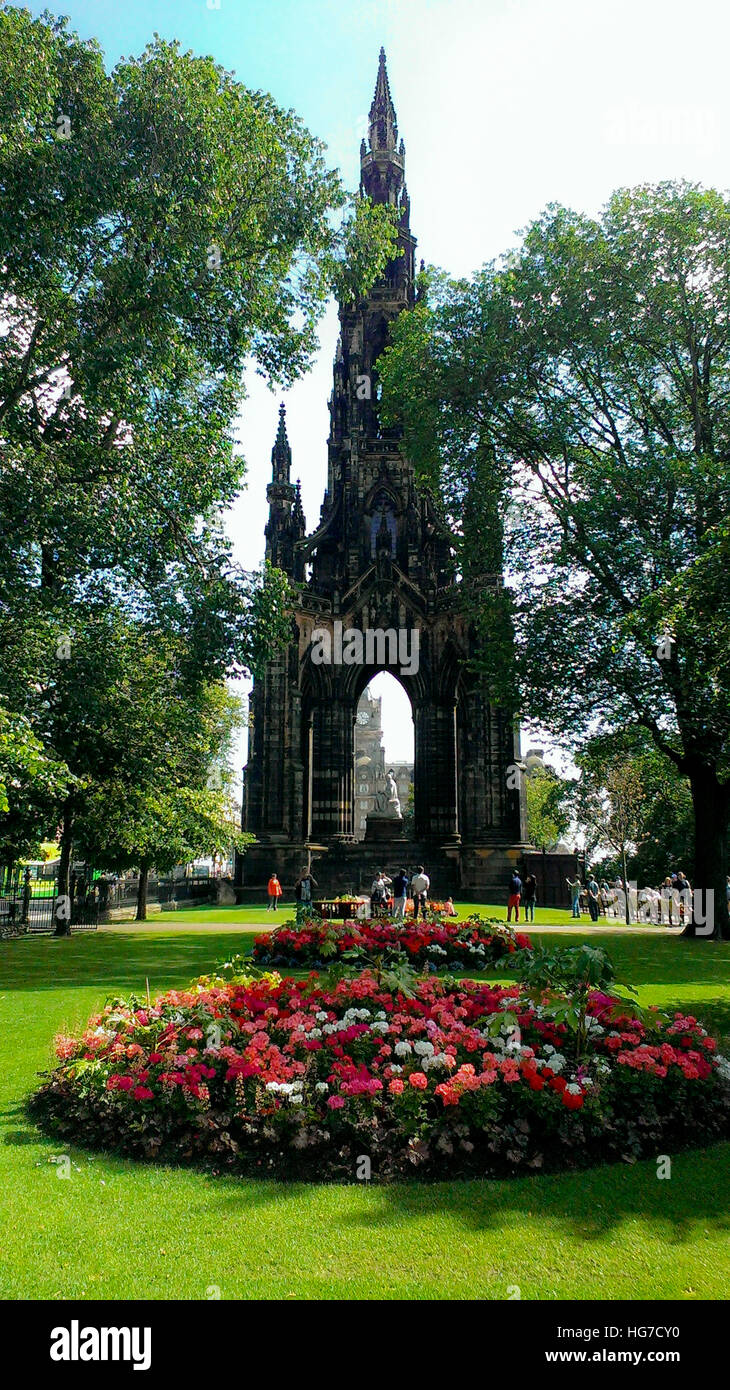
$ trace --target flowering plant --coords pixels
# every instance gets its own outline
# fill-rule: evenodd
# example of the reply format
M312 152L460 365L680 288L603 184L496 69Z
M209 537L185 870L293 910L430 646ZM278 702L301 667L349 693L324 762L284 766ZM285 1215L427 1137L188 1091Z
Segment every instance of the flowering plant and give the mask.
M289 923L254 938L253 958L257 963L290 968L298 966L316 968L345 956L352 964L366 966L376 955L405 956L412 969L436 971L445 967L484 970L508 955L531 950L530 938L493 919L483 919L475 914L462 924L451 921L403 922L385 919L350 920L343 923L307 921L302 927Z
M548 1005L524 997L520 986L424 977L409 998L366 973L328 986L312 975L302 980L215 976L185 990L172 990L148 1005L112 1003L91 1019L81 1037L58 1039L59 1064L31 1101L31 1112L48 1131L63 1138L146 1157L206 1161L215 1167L314 1178L354 1179L359 1159L368 1155L374 1178L389 1179L417 1170L427 1177L507 1174L527 1169L575 1167L695 1144L730 1134L730 1066L696 1018L677 1015L670 1019L650 1010L641 1020L608 993L591 991L587 1006L587 1048L578 1059L572 1034Z

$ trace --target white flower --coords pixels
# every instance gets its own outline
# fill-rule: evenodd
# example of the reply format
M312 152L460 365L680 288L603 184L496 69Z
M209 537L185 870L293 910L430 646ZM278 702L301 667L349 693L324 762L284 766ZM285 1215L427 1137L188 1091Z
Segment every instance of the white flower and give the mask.
M422 1057L427 1057L432 1055L435 1050L433 1045L431 1042L424 1040L414 1042L413 1049L416 1054Z
M327 1011L320 1011L315 1015L317 1022L327 1022L328 1016Z
M572 1083L568 1083L565 1088L565 1091L572 1094L580 1094L582 1090L582 1086L574 1082Z
M394 1045L394 1051L397 1056L405 1057L411 1054L412 1050L411 1044L407 1040L402 1040Z
M315 1084L315 1090L319 1093L323 1093L327 1092L329 1088L328 1083L321 1081Z
M387 1034L390 1030L390 1025L385 1021L376 1020L371 1025L371 1031L373 1031L382 1034Z
M391 1064L390 1070L393 1075L399 1075L403 1072L403 1067L397 1064Z

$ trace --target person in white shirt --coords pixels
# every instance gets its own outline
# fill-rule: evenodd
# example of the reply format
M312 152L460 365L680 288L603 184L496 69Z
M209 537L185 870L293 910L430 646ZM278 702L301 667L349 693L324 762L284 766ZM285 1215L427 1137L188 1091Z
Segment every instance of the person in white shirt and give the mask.
M416 874L413 878L411 884L411 889L414 905L414 920L418 918L419 906L420 906L422 917L425 919L427 897L430 886L430 880L428 876L425 872L423 866L419 866Z
M391 883L391 879L386 876L382 871L378 871L371 887L371 907L372 915L376 916L380 915L384 912L388 896L388 889Z

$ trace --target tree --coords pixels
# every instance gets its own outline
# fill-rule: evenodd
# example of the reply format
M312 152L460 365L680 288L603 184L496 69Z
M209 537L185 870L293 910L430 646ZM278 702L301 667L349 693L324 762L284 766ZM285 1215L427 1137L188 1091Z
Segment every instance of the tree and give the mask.
M0 699L0 874L3 878L18 860L40 850L41 839L55 826L59 800L67 795L74 780L65 764L50 757L33 731L27 718L10 711Z
M402 423L408 450L438 493L473 564L479 565L480 537L468 538L465 523L470 498L485 476L501 496L524 711L572 742L631 726L647 731L657 748L689 782L695 825L695 884L713 894L716 931L728 934L726 883L730 802L730 600L726 577L730 546L730 340L726 329L730 312L730 203L719 194L681 183L616 192L599 221L553 206L527 230L521 245L501 266L489 265L470 282L433 281L430 301L399 317L381 366L386 416Z
M527 840L544 852L554 847L570 826L570 814L566 802L571 790L571 783L559 777L550 767L543 765L529 770L525 778L525 788L527 819Z
M587 856L591 859L598 849L607 850L618 859L623 887L626 924L632 919L628 869L628 857L642 842L645 837L649 803L648 793L637 760L628 758L621 761L603 757L594 750L579 759L581 773L575 789L575 812L577 823L586 833Z
M242 702L221 683L205 683L186 693L185 701L177 700L166 681L163 701L156 701L152 689L144 706L145 726L144 745L130 764L114 765L88 789L75 819L76 845L90 862L115 869L140 868L137 920L146 920L148 875L151 867L165 871L198 857L229 851L232 846L242 851L253 837L242 832L232 797L232 776L227 762L233 735L243 721Z
M673 868L685 868L693 859L693 811L688 783L671 761L657 749L646 731L634 728L589 740L579 756L580 766L606 769L632 765L643 790L640 837L628 847L627 870L629 879L640 884L659 885ZM621 872L620 858L612 855L610 873Z
M276 572L253 576L234 563L221 515L243 485L245 463L234 447L234 421L242 403L242 368L252 361L270 379L288 383L304 371L316 342L316 324L334 282L366 289L392 256L397 231L392 211L348 199L336 173L326 167L322 146L292 112L284 112L264 93L250 91L213 62L158 39L107 74L98 44L82 42L62 21L6 6L0 12L0 418L4 466L0 480L0 639L7 653L0 690L50 749L66 748L73 770L98 778L106 754L133 761L132 720L126 743L94 721L108 712L115 657L103 638L113 639L117 620L172 635L186 686L249 668L275 647L286 625L286 580ZM61 873L68 875L79 787L64 798Z

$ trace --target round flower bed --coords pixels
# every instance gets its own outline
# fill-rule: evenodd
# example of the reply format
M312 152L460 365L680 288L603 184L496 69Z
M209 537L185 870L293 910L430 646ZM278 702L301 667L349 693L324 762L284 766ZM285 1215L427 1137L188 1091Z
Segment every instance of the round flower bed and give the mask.
M325 989L317 978L207 979L185 991L172 991L147 1006L117 1001L91 1019L82 1037L58 1039L59 1064L29 1105L44 1129L62 1139L155 1159L205 1161L215 1168L314 1179L387 1179L412 1174L434 1178L555 1169L668 1153L730 1133L730 1065L698 1022L689 1016L663 1019L652 1010L641 1021L605 993L590 993L586 1043L577 1062L575 1040L555 1008L520 997L520 986L496 987L480 981L446 982L432 976L419 980L413 996L385 989L373 973L366 972Z
M349 961L364 967L372 960L395 952L404 953L408 963L413 969L435 971L443 967L462 969L486 969L506 955L531 946L529 937L513 930L502 922L482 919L475 915L463 923L437 921L404 923L386 919L350 920L342 924L310 920L301 926L287 924L254 938L253 957L258 965L269 966L320 968L346 955Z

